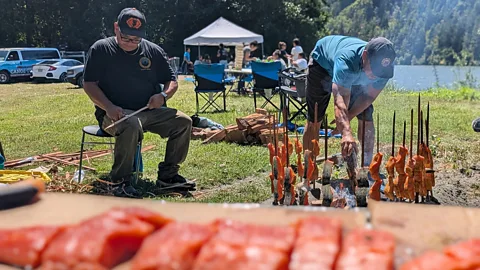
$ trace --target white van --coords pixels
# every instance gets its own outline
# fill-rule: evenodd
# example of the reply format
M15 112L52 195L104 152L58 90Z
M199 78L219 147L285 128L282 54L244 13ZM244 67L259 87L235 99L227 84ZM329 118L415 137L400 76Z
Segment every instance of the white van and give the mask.
M46 59L61 59L61 55L58 49L54 48L0 48L0 83L9 83L12 78L30 77L31 75L32 66Z

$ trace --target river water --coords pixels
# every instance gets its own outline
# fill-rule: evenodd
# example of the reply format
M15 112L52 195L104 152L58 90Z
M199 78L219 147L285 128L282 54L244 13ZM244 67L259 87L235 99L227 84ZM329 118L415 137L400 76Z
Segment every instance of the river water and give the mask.
M424 90L433 87L439 86L449 88L454 88L458 82L466 80L466 75L469 74L473 76L477 86L480 86L480 66L472 67L441 66L424 66L418 65L414 66L398 65L395 68L395 73L393 78L389 82L397 88L411 90Z

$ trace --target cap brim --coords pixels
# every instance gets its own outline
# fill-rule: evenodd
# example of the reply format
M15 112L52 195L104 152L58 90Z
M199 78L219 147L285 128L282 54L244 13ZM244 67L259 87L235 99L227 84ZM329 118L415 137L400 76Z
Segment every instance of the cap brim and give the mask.
M134 29L127 27L122 28L124 29L120 28L121 33L125 34L126 35L134 36L142 38L145 38L146 36L146 34L144 30L140 30Z

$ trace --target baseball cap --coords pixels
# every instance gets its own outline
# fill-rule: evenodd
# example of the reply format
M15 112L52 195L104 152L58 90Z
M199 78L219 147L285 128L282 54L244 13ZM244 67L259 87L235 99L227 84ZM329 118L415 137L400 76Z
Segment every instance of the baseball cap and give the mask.
M373 73L376 77L389 79L393 77L394 73L394 61L396 57L396 53L393 47L393 43L387 39L383 37L378 37L369 41L364 49L367 51L370 62L370 65Z
M146 33L145 29L146 25L146 19L143 13L138 10L134 8L124 8L120 13L118 17L118 23L121 33L128 35L133 36L144 38L146 37Z

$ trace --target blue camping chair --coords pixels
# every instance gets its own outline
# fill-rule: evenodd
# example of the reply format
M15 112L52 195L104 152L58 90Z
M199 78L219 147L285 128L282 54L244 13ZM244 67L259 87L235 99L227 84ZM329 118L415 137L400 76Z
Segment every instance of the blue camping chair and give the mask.
M194 66L195 89L196 97L196 108L197 114L205 112L208 108L213 107L217 111L222 111L221 107L216 102L217 98L223 97L223 111L226 111L226 99L225 76L225 65L221 64L199 64ZM205 99L206 103L200 108L199 96Z
M265 101L260 108L265 108L266 104L271 104L275 109L280 110L279 106L278 106L272 102L272 98L279 92L280 83L278 74L281 69L281 63L277 61L275 62L251 62L252 73L255 83L254 81L253 93L255 110L257 107L257 93L266 100ZM266 96L265 91L267 89L271 90L271 95Z

